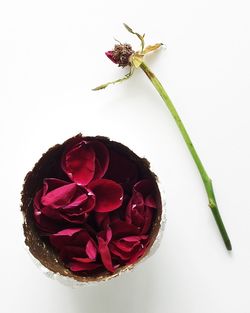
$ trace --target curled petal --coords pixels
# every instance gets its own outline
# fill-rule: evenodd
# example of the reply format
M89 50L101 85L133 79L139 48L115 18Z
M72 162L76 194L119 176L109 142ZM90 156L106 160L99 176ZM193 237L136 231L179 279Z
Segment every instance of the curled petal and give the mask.
M35 194L34 203L34 214L35 220L39 229L45 232L54 233L61 229L66 228L68 223L82 224L86 219L89 212L95 207L95 196L91 191L84 187L75 183L71 183L61 180L52 178L44 179L43 188Z
M145 253L147 249L149 242L148 240L146 241L142 244L141 249L138 250L131 258L126 264L133 264L144 255L145 255Z
M152 209L153 208L147 207L145 208L144 217L144 224L140 233L143 234L147 234L150 229L152 225L152 222L154 213Z
M154 209L158 208L157 207L155 197L155 186L152 180L148 179L144 179L136 183L133 189L133 193L129 202L127 206L125 219L129 223L137 226L140 231L140 235L147 234L150 229L152 225L153 218L155 213Z
M49 192L41 198L41 201L42 205L51 208L56 209L67 205L71 200L76 191L77 187L78 186L74 183L70 183L72 184L67 184L63 186L57 188ZM48 184L51 179L46 179L45 182L45 186L48 185Z
M123 199L123 190L121 186L115 182L111 180L105 179L101 179L91 182L88 186L88 188L92 190L95 195L96 199L95 211L98 212L109 212L114 210L120 207L122 203Z
M105 145L98 141L84 141L84 140L75 146L68 150L64 155L62 159L62 167L64 171L69 177L73 181L84 186L90 183L94 179L102 178L107 170L109 162L109 152Z
M71 271L73 272L88 271L92 271L101 267L103 265L96 263L95 263L91 260L87 258L73 258L72 261L70 261L68 265Z
M138 227L132 224L130 224L124 221L118 220L111 224L111 226L113 237L114 238L120 238L125 236L134 235L138 235L140 230Z
M89 259L94 260L96 259L97 251L96 247L93 242L94 241L90 240L87 242L86 249L86 254L88 255Z
M108 169L106 174L105 175L107 178L115 181L124 186L128 188L134 185L137 180L138 176L138 169L134 161L133 161L126 156L121 154L121 153L111 150L110 153L110 161Z
M98 249L101 256L102 261L104 265L107 270L113 273L115 270L113 266L110 251L108 245L111 239L112 233L110 229L109 229L106 234L106 240L102 237L105 237L105 235L103 232L97 236L98 242Z
M148 241L148 236L132 236L124 237L120 239L112 241L110 245L110 250L112 255L115 255L119 259L126 264L131 264L135 262L144 253L146 245Z
M106 146L102 143L98 141L91 141L87 144L90 145L95 152L95 170L94 179L98 179L103 177L107 170L109 165L109 152Z
M95 220L97 224L100 228L105 229L109 226L110 222L110 214L108 212L104 213L99 212L95 212Z
M123 237L122 240L126 242L134 242L142 240L144 240L148 239L148 236L146 235L141 235L139 236L133 236Z
M156 204L155 200L152 195L156 194L155 193L155 185L154 185L152 180L148 179L145 179L140 181L134 186L134 190L139 193L143 196L145 204L150 207L155 208L156 208Z
M84 186L86 185L93 179L95 170L95 153L92 147L88 145L84 142L82 142L67 152L64 156L62 160L62 168L72 181L73 181Z
M62 249L65 246L69 245L69 244L71 241L71 237L76 234L80 232L83 229L79 228L69 228L58 232L58 233L50 235L49 238L51 243L54 247L58 249Z
M118 62L114 57L114 51L109 51L105 52L105 54L113 63L118 64Z
M42 211L43 209L41 205L42 189L38 191L35 196L33 206L34 204L34 219L37 227L40 231L41 236L42 235L45 235L58 232L61 228L62 226L60 222L56 223L45 215L44 215Z

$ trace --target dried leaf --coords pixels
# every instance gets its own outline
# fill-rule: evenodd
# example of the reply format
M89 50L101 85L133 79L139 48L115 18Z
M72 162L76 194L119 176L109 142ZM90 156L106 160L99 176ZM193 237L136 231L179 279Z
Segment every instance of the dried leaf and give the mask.
M122 82L128 79L132 76L133 72L133 67L131 67L129 72L123 77L117 80L106 83L96 87L93 89L91 90L95 91L104 89L108 86L112 84L114 84Z
M147 46L143 51L143 53L144 55L148 53L152 52L160 48L163 44L161 43L155 43L157 44Z

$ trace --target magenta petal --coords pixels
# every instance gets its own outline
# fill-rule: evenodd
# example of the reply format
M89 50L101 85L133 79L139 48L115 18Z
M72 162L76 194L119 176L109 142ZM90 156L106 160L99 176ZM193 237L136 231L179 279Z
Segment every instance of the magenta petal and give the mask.
M145 205L152 208L156 208L157 207L156 202L153 196L151 194L147 196L145 200Z
M137 241L128 243L123 241L124 240L119 240L114 244L118 247L117 248L126 253L129 254L133 251L134 247L139 245L140 243Z
M110 153L110 159L109 166L107 172L105 176L109 179L113 180L125 186L130 187L137 181L138 175L138 169L135 162L130 159L126 156L119 153L115 151L111 150Z
M101 265L96 263L88 263L72 260L74 261L69 262L68 267L69 265L70 270L74 272L85 271L92 271L96 269L101 267Z
M65 229L55 234L50 235L49 238L52 245L58 249L62 249L63 247L69 245L67 244L71 241L71 237L75 234L81 231L81 228L72 228L68 229Z
M41 198L43 190L41 189L36 193L33 204L34 208L34 218L37 228L45 234L43 235L48 235L48 234L57 232L59 231L61 226L60 223L57 223L43 214L44 208L41 208Z
M110 60L116 64L117 64L117 62L114 58L114 52L112 51L109 51L105 52L105 54Z
M149 179L144 179L140 181L135 184L134 189L139 192L143 194L144 196L150 193L151 191L152 193L152 181Z
M130 255L119 249L118 249L116 245L112 244L110 246L110 251L113 256L117 256L119 258L123 261L127 261L130 257Z
M135 184L134 189L136 191L142 194L143 197L146 205L152 207L156 208L156 204L154 199L153 196L155 193L155 185L154 185L152 180L148 179L144 179Z
M108 245L105 241L105 240L98 236L98 245L99 253L100 253L103 264L107 270L113 273L115 269L114 268L113 266L111 257L110 252L108 246Z
M72 261L77 261L83 263L93 263L93 260L89 258L75 257L74 258L73 256Z
M136 261L144 255L148 246L148 242L144 243L141 247L141 249L139 249L130 259L128 263L127 261L128 266L130 264L134 264Z
M58 233L51 235L55 237L65 236L70 237L79 232L83 229L80 228L69 228L58 232Z
M117 221L111 224L112 233L114 238L118 238L131 235L138 235L140 230L139 228L134 225L123 221Z
M84 193L79 195L77 196L76 194L74 199L72 199L72 201L66 206L64 206L64 209L70 209L78 207L84 203L85 202L87 202L88 197L86 193ZM78 186L77 186L78 188L80 187Z
M59 251L60 258L66 262L74 257L80 257L85 256L85 254L83 248L84 247L79 246L75 246L71 245L71 243L69 240L68 244L70 245L63 246L59 249L57 248Z
M43 182L43 195L44 195L57 188L59 188L67 184L71 184L68 182L60 179L54 178L45 178Z
M92 147L83 141L83 142L78 145L66 153L63 158L62 163L62 168L72 181L73 181L84 186L88 184L93 178L95 173L95 153Z
M89 258L89 259L94 260L96 259L97 251L96 247L95 246L92 241L93 240L89 240L87 243L86 248L86 253Z
M106 240L108 244L111 240L112 238L112 231L110 227L108 229L107 227L106 236Z
M147 234L152 225L151 226L153 217L153 212L152 208L148 207L146 207L145 210L144 223L143 227L141 231L141 234Z
M72 244L75 245L81 246L85 246L90 239L91 237L88 231L89 230L81 229L81 231L80 231L73 236L72 239Z
M70 183L72 184L67 184L63 186L53 190L49 192L41 198L41 202L43 206L49 207L54 209L59 208L65 206L69 203L73 196L76 190L77 186L75 183Z
M108 168L109 162L109 152L106 146L102 143L98 141L92 141L88 142L88 145L92 147L95 153L95 170L94 179L98 179L103 177L106 172Z
M144 235L140 236L130 236L124 237L121 239L128 242L132 242L139 241L142 239L144 240L148 239L148 236Z
M41 188L36 194L34 198L33 204L34 206L34 215L35 219L39 224L40 220L41 212L41 207L40 202L43 190Z
M97 212L109 212L114 210L120 207L122 203L123 199L123 190L121 186L115 182L107 179L100 179L89 183L88 188L92 190L96 197L96 201L95 210Z
M50 208L46 207L43 207L42 211L41 211L43 216L46 217L50 218L51 222L52 220L54 224L58 223L54 220L61 220L60 214L60 210Z
M105 229L109 226L110 222L110 218L109 213L107 213L95 212L95 220L97 224L100 228Z

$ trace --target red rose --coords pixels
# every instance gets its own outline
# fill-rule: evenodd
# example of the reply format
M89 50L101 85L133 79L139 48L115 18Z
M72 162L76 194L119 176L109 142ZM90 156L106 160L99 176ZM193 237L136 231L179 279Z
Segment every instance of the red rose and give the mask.
M99 179L92 182L87 186L84 187L73 182L68 182L53 178L44 179L43 187L36 194L34 201L34 215L36 223L39 229L47 233L53 233L66 226L70 223L77 224L83 224L89 215L90 211L94 210L97 212L108 212L116 209L121 206L123 199L123 191L121 186L113 181L105 179Z

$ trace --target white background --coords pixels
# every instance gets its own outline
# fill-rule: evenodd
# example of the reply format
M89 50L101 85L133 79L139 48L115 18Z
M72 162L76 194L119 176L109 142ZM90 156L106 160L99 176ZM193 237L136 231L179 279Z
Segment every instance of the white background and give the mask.
M0 134L1 138L0 169L1 202L0 311L4 313L12 312L109 313L250 313L250 201L249 197L250 151L249 133L250 127L250 5L248 0L231 0L111 1L1 0L0 5ZM77 289L70 289L46 277L35 266L24 248L20 213L19 208L22 183L25 175L48 148L80 132L87 135L105 135L129 145L139 156L145 156L153 163L166 191L167 199L167 224L162 243L156 254L134 271L105 284ZM146 32L146 43L164 42L167 46L145 60L165 86L184 122L207 170L213 181L219 207L233 244L232 254L226 251L210 211L207 206L207 198L198 172L168 111L148 80L139 69L129 81L100 92L90 91L97 85L121 76L127 71L115 67L103 54L114 46L114 37L122 41L131 42L137 49L139 42L122 27L124 21L140 33Z

